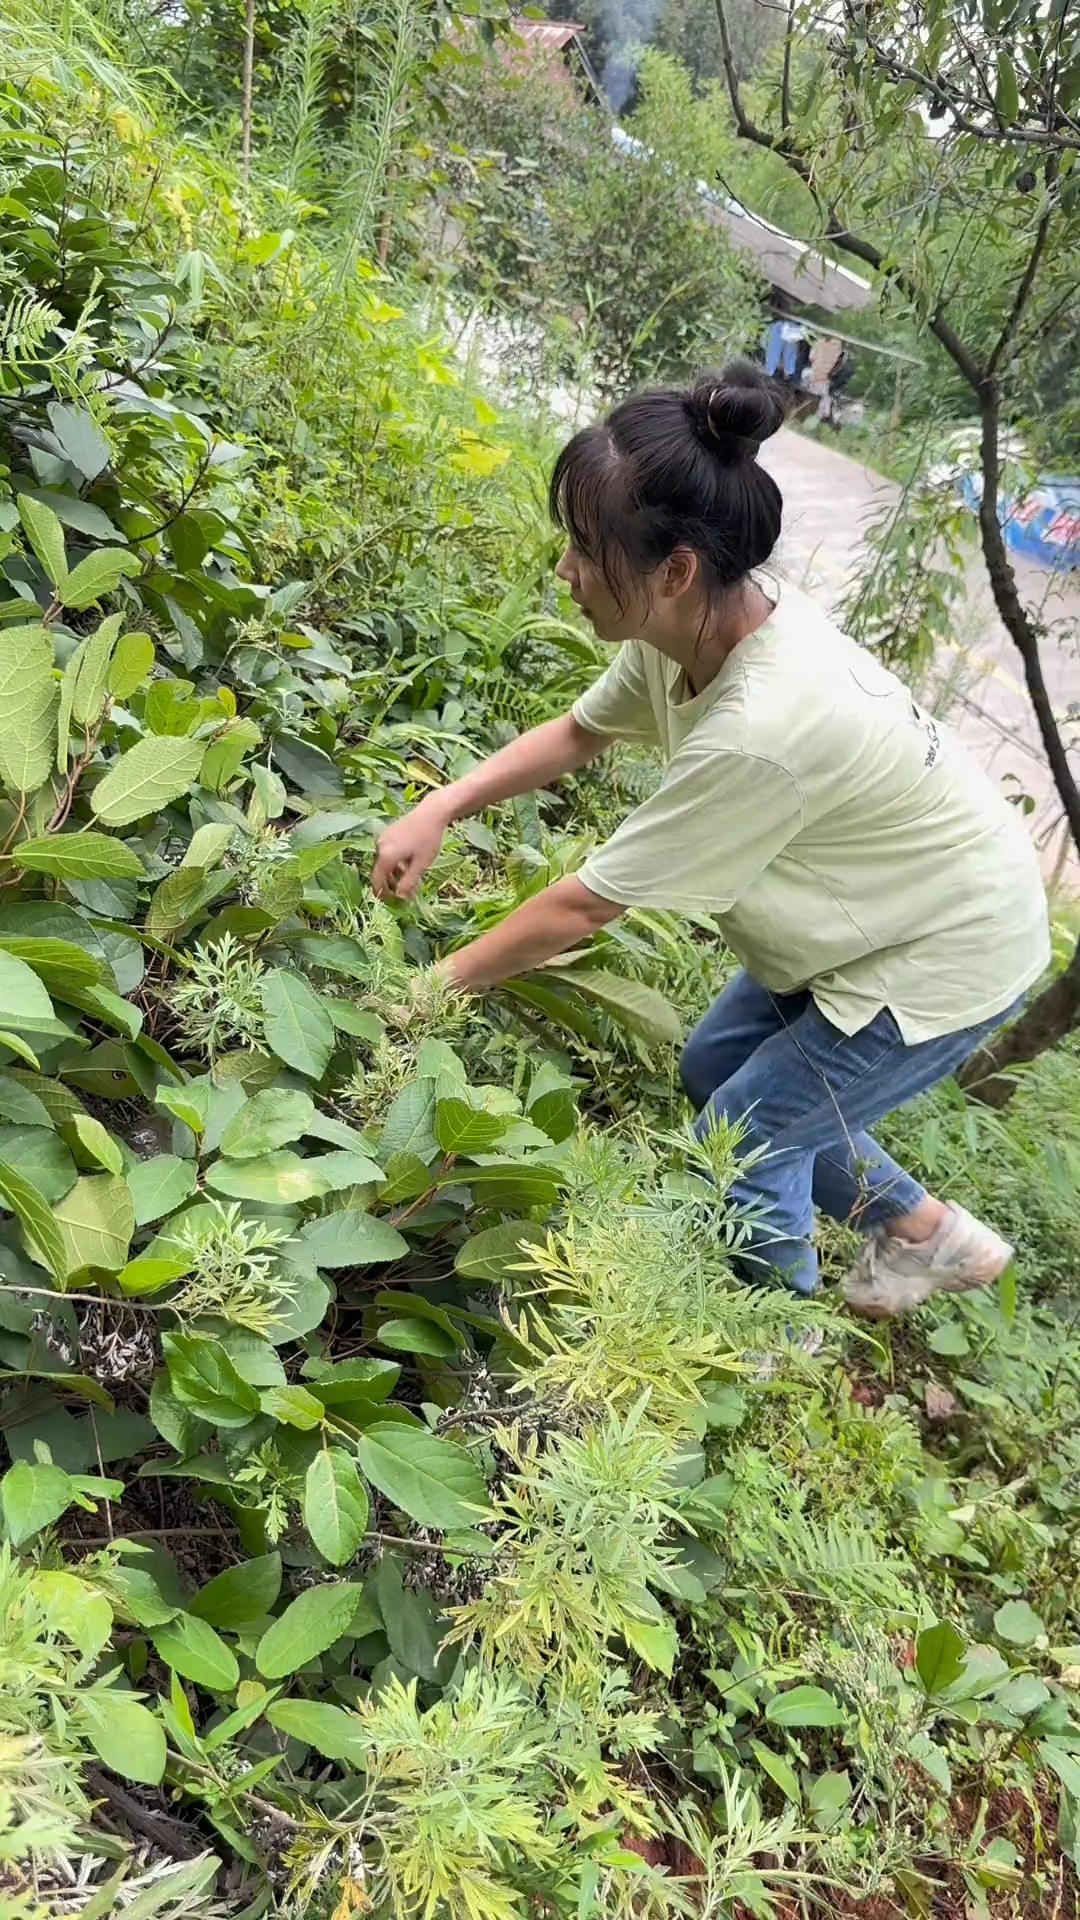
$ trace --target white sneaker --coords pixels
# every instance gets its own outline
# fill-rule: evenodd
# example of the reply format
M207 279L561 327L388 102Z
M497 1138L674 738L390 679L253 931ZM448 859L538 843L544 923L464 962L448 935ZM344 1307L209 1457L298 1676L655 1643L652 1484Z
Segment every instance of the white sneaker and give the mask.
M846 1303L855 1311L871 1318L893 1317L921 1305L938 1291L961 1292L988 1286L1006 1269L1014 1254L1011 1245L961 1207L950 1204L946 1218L930 1238L922 1243L907 1242L880 1230L866 1240L844 1286Z

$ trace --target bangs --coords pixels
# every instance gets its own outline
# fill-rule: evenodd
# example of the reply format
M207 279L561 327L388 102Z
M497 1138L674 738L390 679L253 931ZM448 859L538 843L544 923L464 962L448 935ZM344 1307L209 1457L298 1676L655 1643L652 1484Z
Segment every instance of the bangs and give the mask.
M549 509L553 523L563 531L574 548L599 569L619 608L625 608L628 581L633 571L632 560L636 514L628 495L625 462L620 458L606 427L598 425L583 429L568 442L555 463L549 489Z

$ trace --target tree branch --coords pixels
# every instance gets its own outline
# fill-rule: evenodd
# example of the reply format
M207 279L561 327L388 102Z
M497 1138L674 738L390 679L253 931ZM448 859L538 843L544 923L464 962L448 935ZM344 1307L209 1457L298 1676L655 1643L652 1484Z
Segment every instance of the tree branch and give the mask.
M993 379L1016 334L1031 296L1045 250L1055 208L1054 192L1057 176L1057 156L1052 154L1047 158L1044 175L1045 204L1036 229L1035 238L1027 264L1018 284L1011 309L987 364L987 375Z

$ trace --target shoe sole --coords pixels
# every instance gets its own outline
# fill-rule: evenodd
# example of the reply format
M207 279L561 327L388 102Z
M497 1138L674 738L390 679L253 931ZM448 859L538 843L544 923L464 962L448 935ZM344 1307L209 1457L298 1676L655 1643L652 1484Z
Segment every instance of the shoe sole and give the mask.
M897 1318L925 1304L938 1293L960 1294L983 1290L993 1284L1009 1266L1014 1257L1014 1249L1006 1243L1001 1242L1003 1257L995 1260L990 1270L977 1276L950 1279L946 1272L939 1277L929 1274L925 1277L933 1282L919 1299L902 1301L892 1306L867 1301L863 1302L853 1295L855 1289L845 1290L845 1301L849 1308L862 1317L875 1320Z

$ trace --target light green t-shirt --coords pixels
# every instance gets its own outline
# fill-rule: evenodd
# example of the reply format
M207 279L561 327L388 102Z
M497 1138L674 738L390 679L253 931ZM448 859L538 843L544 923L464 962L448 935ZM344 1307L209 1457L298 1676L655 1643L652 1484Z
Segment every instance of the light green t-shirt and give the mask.
M777 994L809 988L822 1011L842 1032L855 1033L887 1006L909 1045L968 1027L1002 1012L1037 979L1050 958L1047 906L1036 858L1019 815L946 727L918 708L903 683L837 629L806 596L786 586L768 622L732 650L713 682L693 697L681 667L639 640L625 642L602 678L574 705L576 719L592 732L658 743L668 764L660 785L579 872L589 890L620 905L708 911L717 915L727 943L751 975Z

